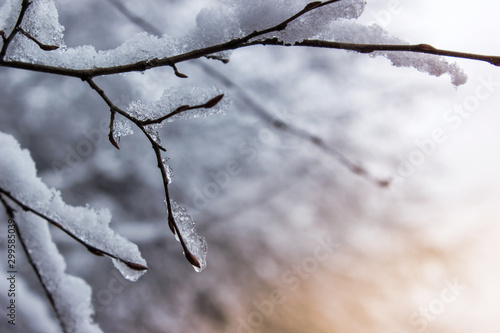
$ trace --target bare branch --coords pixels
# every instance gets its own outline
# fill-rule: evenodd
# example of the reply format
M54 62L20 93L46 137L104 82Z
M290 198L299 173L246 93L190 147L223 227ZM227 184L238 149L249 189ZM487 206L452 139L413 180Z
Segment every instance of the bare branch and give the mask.
M201 269L201 265L194 255L189 250L176 222L173 215L168 186L169 182L165 165L163 163L163 159L161 155L161 150L166 151L166 149L161 146L159 142L153 138L151 134L146 127L148 125L147 121L142 121L128 114L113 103L104 92L90 77L84 80L97 92L110 108L111 112L117 112L133 122L144 134L150 142L155 153L157 165L160 170L162 178L167 207L168 217L168 224L171 231L177 236L182 247L186 258L191 264ZM223 95L219 95L205 103L200 107L212 107L220 101ZM186 109L181 110L185 111Z

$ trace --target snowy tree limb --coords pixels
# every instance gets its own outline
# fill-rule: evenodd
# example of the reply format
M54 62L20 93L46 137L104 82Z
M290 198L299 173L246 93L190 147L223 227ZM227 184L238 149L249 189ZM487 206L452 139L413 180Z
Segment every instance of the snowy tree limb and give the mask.
M293 45L323 48L331 48L355 51L362 53L370 53L378 51L411 52L461 58L488 62L496 66L500 66L500 56L495 56L475 54L439 49L427 44L407 45L372 44L345 43L320 40L305 40L292 44L288 44L276 38L269 38L262 40L251 40L266 34L283 30L292 22L305 14L321 7L335 3L342 0L322 1L311 2L300 11L275 26L253 32L245 36L222 43L176 55L171 57L148 59L124 65L86 69L75 69L16 61L5 61L3 57L11 41L18 29L14 29L5 42L0 55L0 66L22 69L80 78L84 80L100 76L132 72L145 71L152 68L169 66L173 68L177 76L187 77L183 74L178 72L175 65L179 63L211 55L222 52L260 44L266 45L289 46ZM16 28L21 22L25 11L24 6L17 21Z
M62 224L24 203L19 200L9 192L4 189L0 187L0 194L6 197L13 202L18 206L25 211L32 213L37 216L45 220L61 230L76 241L86 247L88 251L95 255L100 256L106 256L120 261L133 270L141 271L149 269L146 266L141 264L132 262L123 258L121 258L117 255L112 254L104 250L91 245L87 242L81 239L76 235L62 225Z

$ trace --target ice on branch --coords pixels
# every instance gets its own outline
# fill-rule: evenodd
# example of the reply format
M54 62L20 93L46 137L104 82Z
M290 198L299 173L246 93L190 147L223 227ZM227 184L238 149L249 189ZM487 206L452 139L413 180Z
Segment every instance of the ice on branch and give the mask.
M138 247L113 231L109 226L111 215L108 210L97 211L88 207L75 207L65 204L61 197L60 192L52 188L48 188L36 174L36 167L28 151L21 148L18 142L11 135L0 133L0 175L0 187L9 193L23 204L51 219L59 223L60 227L75 236L86 245L107 253L130 265L130 268L137 268L133 276L129 271L121 269L122 274L129 279L136 280L145 272L146 262L142 257Z
M64 258L60 254L56 246L52 241L47 222L33 214L22 212L19 219L16 219L19 232L24 243L46 289L51 296L54 302L54 306L65 332L80 333L102 332L98 325L94 323L93 319L94 311L91 301L91 288L86 282L79 278L65 273L66 265Z
M170 165L167 164L167 163L169 159L170 158L166 157L162 159L162 163L164 168L166 172L167 180L167 181L169 185L172 181L174 175L173 170Z
M191 106L202 105L213 98L222 94L221 90L215 87L209 88L200 88L196 87L188 88L170 88L163 93L159 100L150 103L140 100L130 103L127 110L130 114L140 120L154 120L165 116L183 106ZM171 122L177 119L183 119L204 117L208 117L213 115L224 114L230 105L230 101L226 96L214 106L209 108L199 108L191 110L185 110L165 119L166 122Z
M195 228L195 223L192 217L188 214L186 209L178 205L175 201L171 200L171 205L173 216L179 230L180 235L184 241L187 248L190 252L196 258L200 265L200 267L193 266L196 272L201 272L206 266L207 244L204 237L199 236ZM179 242L179 237L177 234L176 238Z
M115 120L113 126L113 136L115 140L117 140L121 137L122 137L133 134L133 130L130 122L129 121L125 121Z

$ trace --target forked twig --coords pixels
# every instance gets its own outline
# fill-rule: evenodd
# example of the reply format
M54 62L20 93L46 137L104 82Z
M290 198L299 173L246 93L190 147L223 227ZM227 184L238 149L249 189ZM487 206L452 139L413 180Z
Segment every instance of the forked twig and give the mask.
M110 108L111 113L118 113L134 123L140 129L150 142L155 153L158 167L161 173L166 201L168 217L167 219L169 227L173 234L177 236L182 247L186 258L192 265L201 268L201 265L194 254L188 248L185 240L173 215L168 185L169 183L166 167L163 163L163 158L160 151L167 151L151 134L145 127L152 124L158 124L171 117L185 111L200 108L211 108L217 105L222 99L224 95L218 95L210 99L206 103L194 106L184 105L171 112L164 116L154 119L140 120L126 112L114 104L105 93L90 77L85 80L91 88L97 92ZM112 128L112 123L109 127Z

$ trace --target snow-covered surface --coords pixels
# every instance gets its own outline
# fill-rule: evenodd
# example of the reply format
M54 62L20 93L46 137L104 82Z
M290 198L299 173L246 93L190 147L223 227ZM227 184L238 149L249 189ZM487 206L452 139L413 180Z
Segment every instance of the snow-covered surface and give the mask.
M17 141L8 134L0 133L0 156L9 157L0 159L0 186L24 204L59 223L63 228L87 244L124 260L146 266L146 262L142 257L137 246L114 232L109 226L111 215L108 210L96 211L89 207L75 207L67 205L63 202L60 192L52 188L47 187L37 175L35 165L28 151L22 149ZM146 271L134 271L118 266L123 275L132 280L136 280Z

